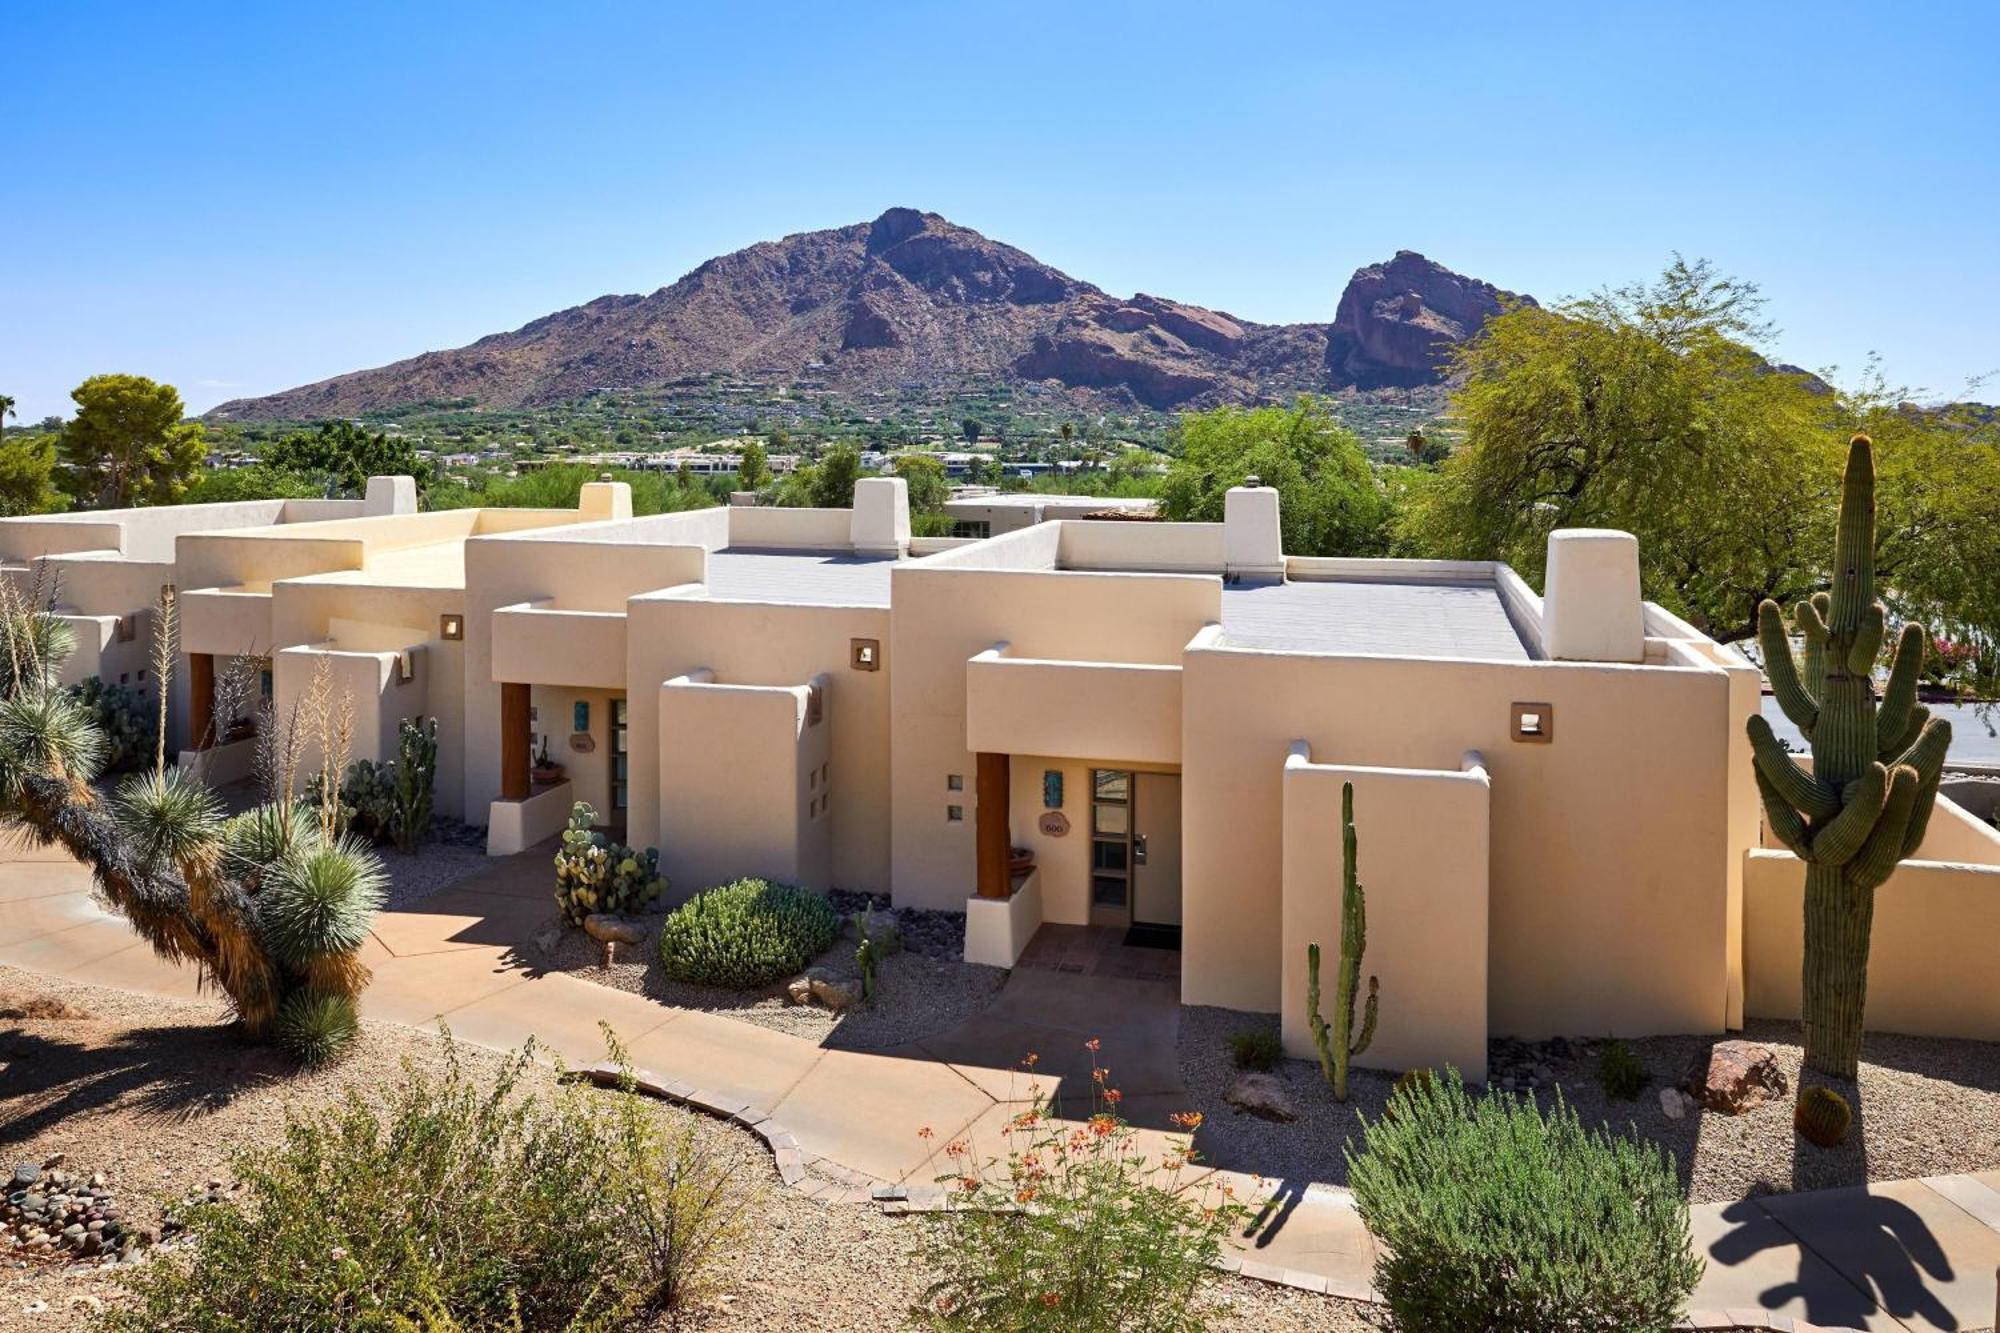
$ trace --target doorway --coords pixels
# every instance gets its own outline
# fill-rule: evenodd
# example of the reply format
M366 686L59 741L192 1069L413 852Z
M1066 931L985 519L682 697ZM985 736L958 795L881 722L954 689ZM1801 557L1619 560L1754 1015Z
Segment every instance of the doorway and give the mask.
M610 698L608 709L608 739L609 763L608 800L609 810L607 822L619 831L627 826L630 797L629 768L629 726L627 697L620 695Z
M1179 775L1116 769L1092 770L1090 922L1094 925L1121 927L1149 937L1145 942L1160 947L1177 948L1181 913L1181 816Z

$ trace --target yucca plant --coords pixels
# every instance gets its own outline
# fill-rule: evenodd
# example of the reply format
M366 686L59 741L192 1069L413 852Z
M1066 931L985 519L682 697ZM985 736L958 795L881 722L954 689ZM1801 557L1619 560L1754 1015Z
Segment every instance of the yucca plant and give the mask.
M91 785L103 765L104 742L88 708L58 684L62 656L73 641L64 625L8 587L0 592L0 820L20 825L43 843L58 843L93 870L100 892L166 960L192 964L228 997L240 1023L252 1036L274 1035L308 1064L332 1058L354 1035L354 1001L369 980L357 954L382 897L384 879L379 862L357 843L329 836L315 810L290 797L290 773L277 800L230 819L199 779L165 765L165 731L157 735L152 769L128 778L108 802ZM173 616L169 592L155 625L170 647L156 647L156 678L163 701L169 686ZM317 715L337 720L344 711L320 703Z

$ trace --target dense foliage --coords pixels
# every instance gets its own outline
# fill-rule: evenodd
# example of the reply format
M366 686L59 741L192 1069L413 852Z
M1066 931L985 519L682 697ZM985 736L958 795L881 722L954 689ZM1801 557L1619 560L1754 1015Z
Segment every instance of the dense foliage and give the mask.
M748 877L698 894L666 916L661 930L660 951L666 974L675 980L738 989L757 988L796 973L832 945L840 930L840 919L823 897L804 889Z
M372 433L348 420L321 422L314 430L290 433L263 450L260 464L276 473L287 474L321 485L323 493L357 496L363 493L369 476L412 476L421 492L428 492L435 480L435 467L419 456L412 442L380 432Z
M465 1071L453 1047L440 1074L409 1067L377 1106L356 1090L333 1109L291 1119L280 1147L241 1154L234 1165L242 1187L221 1200L196 1205L186 1219L196 1243L187 1258L150 1262L127 1279L134 1298L107 1315L106 1327L131 1333L213 1333L234 1329L390 1332L427 1328L599 1331L641 1327L699 1293L706 1267L734 1234L740 1205L727 1174L708 1160L687 1131L668 1131L635 1095L604 1098L570 1086L545 1096L520 1091L530 1052L514 1056L495 1080Z
M515 478L489 477L476 486L438 485L427 496L432 508L505 507L575 509L584 484L599 480L604 471L584 464L561 464L527 471ZM732 479L726 477L704 478L649 471L611 470L610 479L630 485L635 517L707 507L726 502Z
M927 1327L1030 1333L1196 1333L1208 1325L1201 1292L1218 1277L1223 1243L1250 1213L1195 1167L1192 1149L1171 1148L1149 1157L1136 1133L1117 1113L1121 1094L1094 1068L1091 1109L1083 1120L1063 1121L1041 1096L1005 1126L1005 1162L977 1162L963 1140L944 1145L952 1207L935 1217L920 1242L920 1256L932 1276L914 1316ZM1173 1116L1177 1127L1191 1136L1201 1119L1192 1113Z
M97 676L90 676L72 689L73 698L87 710L103 742L103 773L121 773L135 768L152 753L158 721L156 700L145 691L114 683L107 683Z
M1474 1102L1456 1072L1399 1086L1383 1117L1366 1127L1363 1151L1349 1150L1349 1181L1362 1219L1381 1244L1373 1280L1400 1328L1437 1333L1541 1333L1553 1329L1643 1333L1673 1328L1703 1271L1692 1244L1688 1212L1671 1163L1659 1147L1586 1128L1561 1100L1546 1117L1532 1099L1496 1093Z
M1339 424L1324 401L1306 396L1290 408L1219 408L1182 417L1172 446L1177 454L1160 488L1163 517L1173 521L1220 522L1223 518L1226 492L1253 475L1279 491L1284 552L1297 555L1348 556L1379 554L1385 550L1389 502L1356 438Z
M176 388L136 375L108 374L89 377L71 393L79 411L59 435L59 484L80 507L103 509L179 503L207 455L206 435L201 423L183 421L184 405Z
M58 511L66 506L67 498L55 485L56 439L54 435L0 437L0 518Z

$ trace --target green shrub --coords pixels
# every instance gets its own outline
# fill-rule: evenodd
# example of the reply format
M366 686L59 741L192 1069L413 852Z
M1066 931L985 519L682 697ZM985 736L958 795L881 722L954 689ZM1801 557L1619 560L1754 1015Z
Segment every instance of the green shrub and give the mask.
M1794 1111L1795 1128L1801 1136L1820 1148L1833 1148L1844 1141L1851 1125L1852 1111L1846 1099L1832 1089L1816 1085L1804 1089L1799 1096Z
M699 1292L707 1264L733 1237L739 1205L731 1180L698 1149L687 1131L669 1131L637 1096L606 1097L573 1086L533 1095L518 1088L530 1053L513 1056L496 1079L466 1072L453 1048L440 1075L411 1068L374 1103L355 1089L336 1107L290 1119L281 1145L238 1155L234 1167L242 1187L220 1202L198 1205L185 1218L196 1242L185 1255L144 1265L125 1276L135 1298L104 1316L116 1333L205 1333L225 1329L355 1330L372 1333L409 1329L638 1329Z
M358 1017L352 1000L343 994L298 989L280 1003L274 1023L274 1038L277 1045L301 1065L314 1068L329 1063L344 1051L359 1033Z
M1648 1081L1649 1076L1643 1063L1625 1042L1616 1038L1605 1042L1600 1049L1596 1073L1597 1081L1608 1099L1620 1101L1630 1101L1635 1099Z
M1276 1068L1283 1059L1282 1041L1279 1033L1266 1027L1236 1032L1230 1039L1232 1062L1236 1068L1267 1072Z
M656 849L638 850L612 841L592 828L594 810L587 802L575 802L555 858L557 877L556 901L564 921L579 926L591 913L629 913L641 911L666 891L669 882L659 873Z
M1006 1125L1006 1161L977 1163L962 1140L943 1147L950 1174L937 1178L951 1190L953 1207L933 1215L919 1242L918 1257L932 1275L913 1317L927 1327L1022 1333L1068 1333L1072 1330L1196 1333L1208 1326L1202 1290L1221 1275L1215 1266L1225 1238L1248 1221L1249 1210L1213 1179L1190 1169L1193 1152L1169 1150L1164 1156L1142 1151L1131 1128L1117 1116L1118 1093L1093 1079L1093 1113L1083 1125L1049 1118L1049 1105L1040 1098ZM1197 1114L1174 1115L1175 1126L1191 1135L1201 1121Z
M1392 1085L1391 1100L1413 1087L1422 1086L1427 1087L1431 1085L1436 1076L1433 1070L1422 1067L1409 1069L1399 1076Z
M1674 1171L1661 1148L1585 1128L1559 1097L1548 1117L1530 1099L1497 1093L1474 1103L1454 1070L1440 1078L1413 1084L1395 1095L1396 1113L1366 1126L1364 1150L1348 1147L1349 1180L1361 1218L1381 1245L1373 1280L1400 1327L1447 1333L1543 1333L1549 1329L1637 1332L1672 1328L1702 1272Z
M105 682L93 675L70 689L71 696L88 711L104 741L103 772L114 773L131 769L153 758L157 724L157 703L150 692Z
M700 893L667 916L661 928L660 951L667 976L680 981L741 989L757 988L796 973L832 945L840 929L839 918L822 896L792 886L748 878Z

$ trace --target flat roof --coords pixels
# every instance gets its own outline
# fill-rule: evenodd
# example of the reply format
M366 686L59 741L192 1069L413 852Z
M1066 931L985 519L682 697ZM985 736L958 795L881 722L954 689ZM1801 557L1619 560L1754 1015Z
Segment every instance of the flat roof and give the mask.
M1522 661L1533 659L1508 615L1498 592L1491 584L1398 583L1367 581L1326 581L1224 587L1222 601L1223 643L1228 646L1283 651Z
M888 606L890 601L890 569L898 562L892 557L871 557L836 551L777 550L731 547L709 553L707 567L707 596L713 599L815 605L847 605Z

